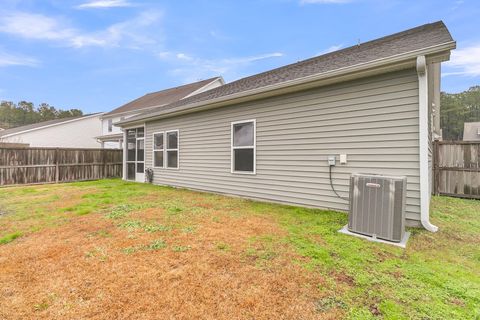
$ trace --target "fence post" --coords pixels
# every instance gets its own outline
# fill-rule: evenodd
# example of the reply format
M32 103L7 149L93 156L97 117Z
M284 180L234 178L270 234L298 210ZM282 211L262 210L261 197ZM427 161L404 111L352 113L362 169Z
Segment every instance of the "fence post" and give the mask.
M54 161L55 167L55 183L58 183L59 181L59 161L58 157L59 152L59 148L56 148L55 151Z
M101 150L102 160L103 165L102 168L103 168L102 171L102 179L106 178L106 170L107 172L106 164L105 153L105 149L103 149Z

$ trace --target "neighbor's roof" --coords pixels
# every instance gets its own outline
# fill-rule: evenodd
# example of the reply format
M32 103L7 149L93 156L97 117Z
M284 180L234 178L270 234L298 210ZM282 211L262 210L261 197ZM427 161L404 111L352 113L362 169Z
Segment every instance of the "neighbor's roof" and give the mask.
M68 122L74 120L79 120L83 118L90 117L95 115L99 115L101 113L92 113L94 114L89 114L81 116L56 119L27 125L7 129L0 131L0 137L32 130L40 129L43 127L60 124L66 122Z
M166 105L184 98L212 82L222 78L220 77L214 77L212 78L192 83L163 90L146 94L143 96L127 103L103 115L106 116L139 110L156 106Z
M157 108L118 123L127 123L175 112L176 109L188 109L189 105L197 106L203 102L207 104L210 100L224 97L226 99L232 95L252 90L279 84L286 82L350 67L416 51L448 43L455 44L443 21L424 25L398 33L326 54L241 79L172 103L166 106Z

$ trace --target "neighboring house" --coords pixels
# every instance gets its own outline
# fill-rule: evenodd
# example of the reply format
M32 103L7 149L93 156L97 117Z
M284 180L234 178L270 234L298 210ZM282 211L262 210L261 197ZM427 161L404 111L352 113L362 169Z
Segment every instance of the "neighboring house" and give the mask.
M168 89L147 94L143 96L102 115L102 131L101 135L97 137L104 148L122 148L123 140L123 136L122 129L113 125L118 121L129 118L147 110L172 103L198 93L206 91L224 84L222 77L216 77Z
M100 143L95 139L101 133L100 122L101 113L97 113L84 116L58 119L7 129L0 132L0 142L9 143L21 143L28 144L32 147L54 147L77 148L100 148Z
M464 125L463 141L480 141L480 122L465 122Z
M434 126L439 115L440 75L440 63L449 60L451 50L457 46L443 22L436 22L238 80L121 121L118 125L126 129L124 138L129 140L124 152L124 179L144 181L144 168L153 168L155 184L183 187L283 203L346 211L350 205L345 199L349 194L349 178L352 173L367 173L408 176L406 215L408 225L421 225L432 232L438 229L428 221L431 190L432 136L439 133L440 128ZM336 156L337 162L330 181L327 158L331 155ZM137 150L138 141L144 141L145 150ZM331 181L342 198L337 197L330 186Z

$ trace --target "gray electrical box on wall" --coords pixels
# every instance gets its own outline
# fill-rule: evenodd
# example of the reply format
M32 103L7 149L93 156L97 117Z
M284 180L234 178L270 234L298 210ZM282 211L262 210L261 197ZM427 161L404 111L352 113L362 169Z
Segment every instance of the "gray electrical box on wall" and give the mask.
M330 155L330 157L329 155L327 159L328 161L328 165L331 166L335 166L336 158L334 155Z

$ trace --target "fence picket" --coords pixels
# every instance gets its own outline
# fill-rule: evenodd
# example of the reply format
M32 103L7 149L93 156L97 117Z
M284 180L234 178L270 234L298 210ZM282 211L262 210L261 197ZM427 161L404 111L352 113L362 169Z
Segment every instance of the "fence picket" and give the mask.
M435 194L442 195L456 196L458 197L480 199L480 142L452 141L436 141L434 144L434 186Z
M122 150L112 149L88 149L54 148L26 148L22 147L16 148L11 147L7 148L0 147L0 186L23 184L55 183L66 182L90 180L122 176L122 160L123 154Z

